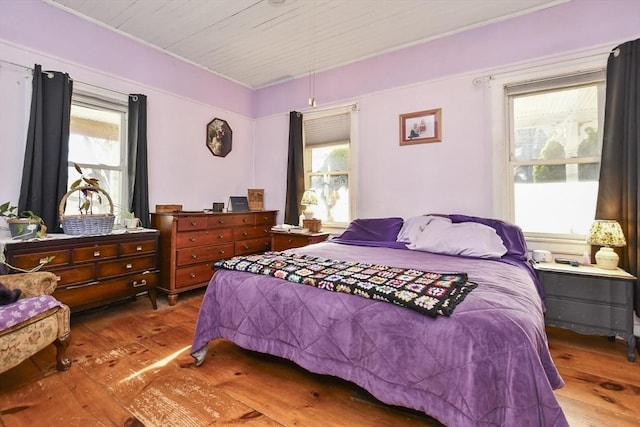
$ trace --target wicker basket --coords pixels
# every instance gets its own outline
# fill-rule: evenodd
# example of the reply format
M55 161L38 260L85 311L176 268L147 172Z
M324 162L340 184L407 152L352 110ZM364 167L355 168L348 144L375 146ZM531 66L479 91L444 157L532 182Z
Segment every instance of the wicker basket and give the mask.
M112 233L115 217L113 213L114 207L112 200L108 193L102 189L97 187L81 186L67 192L60 201L59 208L59 215L64 233L70 235L100 235ZM67 199L73 192L77 191L81 192L87 189L99 192L106 196L110 206L110 214L92 214L70 215L64 215L65 208Z

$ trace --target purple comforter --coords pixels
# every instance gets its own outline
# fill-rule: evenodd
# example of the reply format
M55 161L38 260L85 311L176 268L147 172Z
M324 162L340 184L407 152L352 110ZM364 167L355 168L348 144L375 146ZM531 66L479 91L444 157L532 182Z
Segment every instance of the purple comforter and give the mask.
M472 259L399 249L353 246L324 242L291 251L335 259L375 263L436 272L464 272L478 285L455 310L451 316L434 318L387 303L288 282L277 278L224 270L217 271L211 281L202 303L191 352L201 363L209 340L225 338L245 348L286 358L312 372L337 376L360 385L381 401L422 411L449 426L504 425L515 426L567 426L567 422L553 392L564 384L549 354L540 299L529 273L521 267L487 259Z

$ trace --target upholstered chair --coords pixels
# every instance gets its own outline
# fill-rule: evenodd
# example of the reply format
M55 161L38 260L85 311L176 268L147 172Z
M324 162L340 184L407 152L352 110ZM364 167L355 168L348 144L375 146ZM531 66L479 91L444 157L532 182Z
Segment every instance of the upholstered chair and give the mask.
M71 360L67 357L66 352L70 339L70 312L69 307L55 299L52 294L57 284L57 277L51 272L35 272L6 275L0 275L0 283L5 286L3 291L11 293L16 289L20 289L20 295L17 301L0 305L0 373L4 372L17 365L53 343L56 348L56 369L61 372L70 368Z

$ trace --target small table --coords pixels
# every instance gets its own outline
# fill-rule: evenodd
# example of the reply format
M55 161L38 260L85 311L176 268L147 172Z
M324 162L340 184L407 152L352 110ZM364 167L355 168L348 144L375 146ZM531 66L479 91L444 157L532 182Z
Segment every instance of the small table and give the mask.
M275 231L271 231L271 251L281 251L293 248L305 246L311 244L325 241L329 236L328 232L303 233L303 234Z
M546 302L545 324L568 329L579 333L609 336L609 337L620 336L628 342L628 360L634 362L636 358L635 351L636 338L633 333L633 290L636 277L619 268L615 270L607 270L592 266L582 266L574 267L569 265L553 263L541 263L534 266L545 292Z

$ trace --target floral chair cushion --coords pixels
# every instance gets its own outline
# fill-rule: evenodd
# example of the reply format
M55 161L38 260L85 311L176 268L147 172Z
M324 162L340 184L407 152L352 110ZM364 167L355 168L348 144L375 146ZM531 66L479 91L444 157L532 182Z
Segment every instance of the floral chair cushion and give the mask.
M0 331L30 319L35 316L52 308L63 305L51 295L42 295L40 296L32 297L19 300L16 302L11 304L0 306Z

